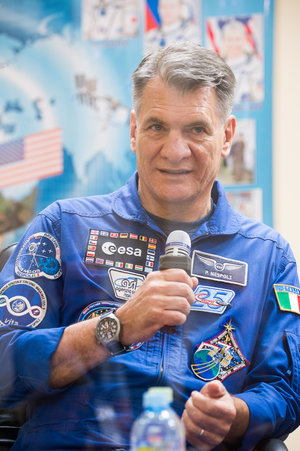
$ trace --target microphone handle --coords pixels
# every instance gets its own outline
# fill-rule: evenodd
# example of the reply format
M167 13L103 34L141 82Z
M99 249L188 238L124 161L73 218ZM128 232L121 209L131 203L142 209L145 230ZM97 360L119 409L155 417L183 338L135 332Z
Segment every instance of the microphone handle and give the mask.
M164 270L168 269L177 268L185 270L190 277L191 273L191 259L190 257L186 255L181 255L165 254L160 257L159 264L159 270Z
M159 270L163 270L175 268L184 269L190 277L191 275L191 259L190 257L186 255L181 255L165 254L160 257L159 264ZM160 329L162 332L172 334L176 332L176 326L172 326L166 325Z

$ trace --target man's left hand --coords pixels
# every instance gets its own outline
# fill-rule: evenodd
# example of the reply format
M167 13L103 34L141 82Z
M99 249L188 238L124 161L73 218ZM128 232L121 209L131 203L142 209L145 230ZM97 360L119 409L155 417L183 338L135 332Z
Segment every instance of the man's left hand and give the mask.
M186 432L186 438L193 446L202 451L209 451L222 442L229 432L236 417L237 411L235 406L234 399L228 392L222 383L218 381L211 381L204 386L200 392L193 391L190 397L186 403L182 418Z

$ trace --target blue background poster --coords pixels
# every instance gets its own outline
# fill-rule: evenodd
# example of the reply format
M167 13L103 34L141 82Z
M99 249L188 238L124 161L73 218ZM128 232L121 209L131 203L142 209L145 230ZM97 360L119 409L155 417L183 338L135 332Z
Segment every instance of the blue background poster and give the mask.
M225 186L229 199L235 208L245 214L268 224L272 226L272 97L273 81L272 77L273 63L273 28L274 6L273 1L254 0L250 1L242 0L211 1L202 0L202 15L203 45L220 53L232 68L237 80L237 92L233 112L237 118L237 130L231 153L228 159L224 161L219 174L219 178Z
M113 0L109 2L96 0L0 0L0 247L16 240L35 215L50 203L61 198L107 193L119 188L135 170L135 158L129 147L129 123L131 104L131 75L148 49L166 45L171 40L194 40L223 54L226 32L233 26L231 41L234 41L235 26L246 33L248 61L235 69L244 81L250 73L250 78L255 79L253 97L247 91L236 100L234 111L238 119L238 132L232 155L222 166L219 176L225 186L232 205L245 213L272 225L272 139L272 60L273 2L261 0L244 1L224 0L182 0L174 3L169 0ZM250 52L255 55L250 62Z

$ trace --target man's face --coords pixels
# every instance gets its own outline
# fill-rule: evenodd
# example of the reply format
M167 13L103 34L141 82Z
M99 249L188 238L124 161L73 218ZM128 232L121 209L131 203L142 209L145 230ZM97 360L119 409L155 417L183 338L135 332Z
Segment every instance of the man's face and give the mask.
M219 168L221 157L229 154L235 127L235 119L232 115L227 121L225 125L221 123L217 110L216 95L214 89L207 87L185 94L167 86L159 79L153 79L146 85L140 110L137 117L132 111L130 129L131 147L137 158L137 167L139 175L139 193L143 206L150 212L159 216L171 219L178 219L178 211L182 212L181 220L186 221L196 220L207 213L207 208L210 204L211 189Z
M182 6L181 1L182 0L160 0L159 4L158 5L159 14L163 25L168 26L169 26L175 23L179 20L181 19Z
M223 51L224 57L229 60L233 60L237 59L246 54L246 38L245 33L243 29L232 29L227 31L224 35L222 45L223 43Z

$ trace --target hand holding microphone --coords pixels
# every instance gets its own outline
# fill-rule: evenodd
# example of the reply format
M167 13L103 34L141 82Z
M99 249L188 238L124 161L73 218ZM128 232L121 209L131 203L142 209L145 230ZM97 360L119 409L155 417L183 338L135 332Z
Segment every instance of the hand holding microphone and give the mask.
M189 276L191 275L191 260L190 256L191 246L191 241L189 235L184 231L176 230L171 232L167 238L166 243L165 250L165 254L160 257L159 264L159 270L165 270L175 268L184 269ZM173 333L177 330L175 326L164 326L161 330L166 333Z
M120 336L120 340L123 345L145 341L152 337L159 330L169 333L176 332L176 326L184 323L189 312L190 307L194 301L194 296L193 289L197 283L197 279L192 280L190 276L191 272L191 262L190 253L191 243L188 233L181 231L172 231L168 237L166 243L165 254L160 257L159 264L159 271L154 271L148 274L145 280L128 301L118 308L117 315L122 325Z

